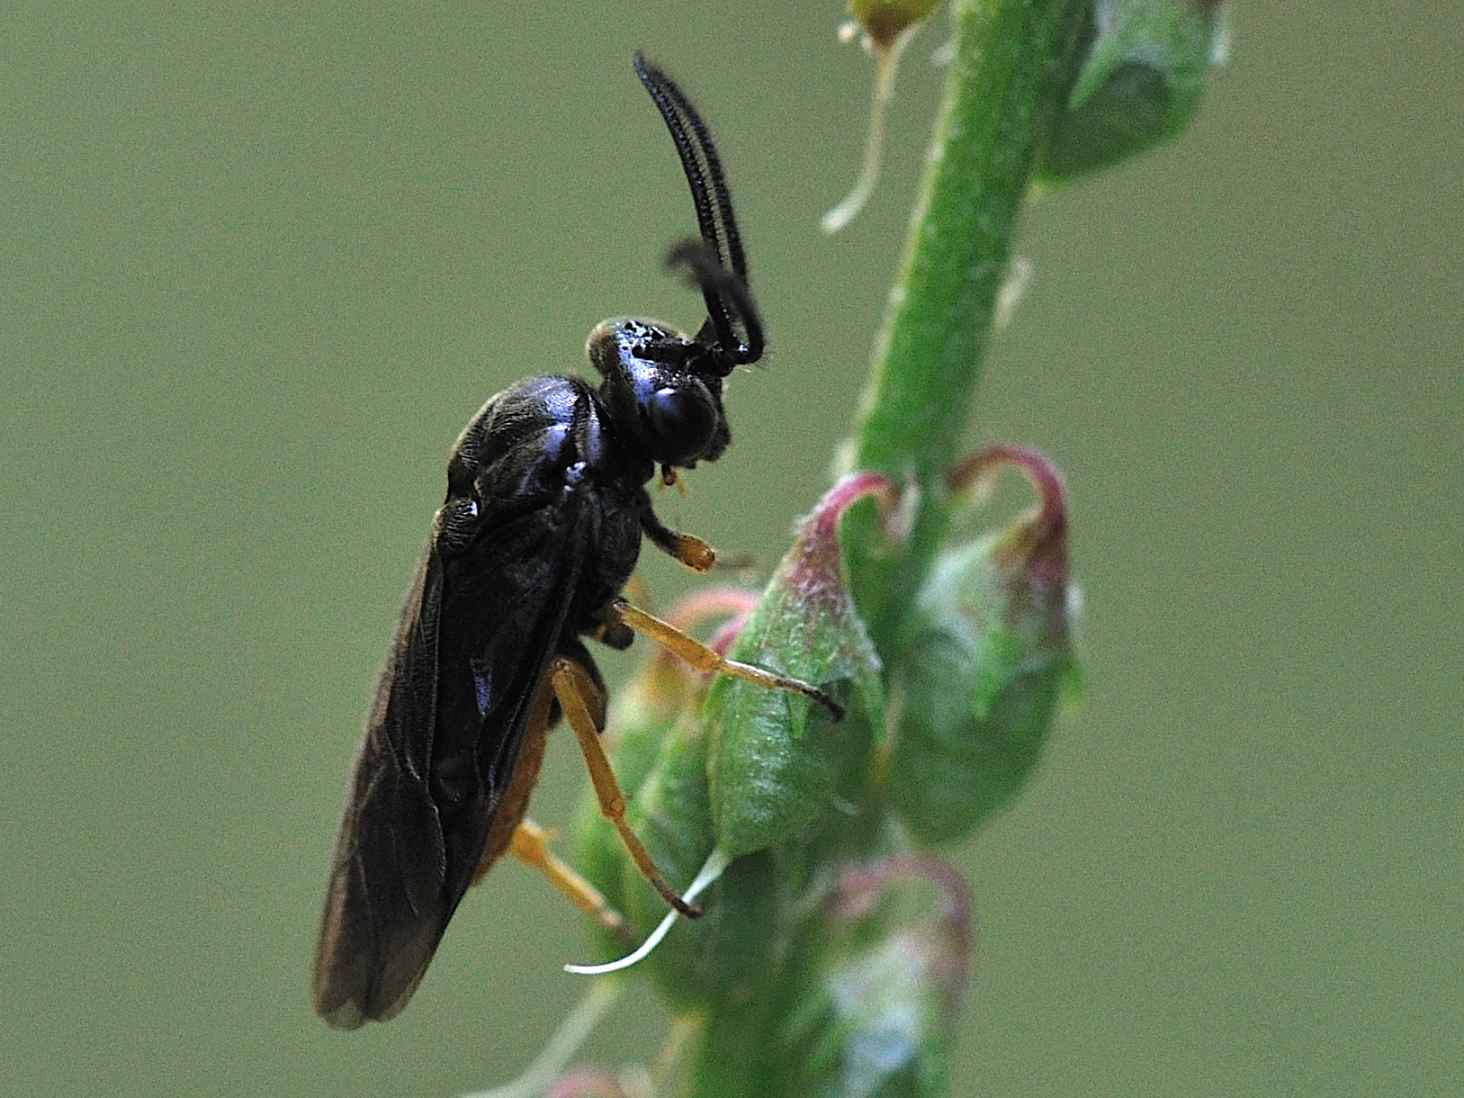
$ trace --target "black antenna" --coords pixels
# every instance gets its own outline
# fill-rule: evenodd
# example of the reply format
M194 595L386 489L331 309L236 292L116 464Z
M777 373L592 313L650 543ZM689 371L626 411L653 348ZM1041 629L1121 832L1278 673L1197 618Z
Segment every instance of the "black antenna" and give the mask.
M740 323L747 337L739 342L723 339L709 310L709 318L697 336L696 343L708 350L715 350L713 372L725 377L735 366L756 362L762 355L765 344L760 318L747 286L739 277L724 267L710 246L689 237L673 246L669 251L666 262L668 268L688 268L691 283L700 288L708 301L715 300L725 323ZM707 344L709 327L718 338L718 344Z
M675 144L692 196L700 233L710 255L683 246L673 249L668 264L688 266L702 291L709 317L698 339L712 333L732 365L751 363L760 358L764 344L761 326L747 286L746 261L724 173L708 128L673 80L637 52L632 65L658 110ZM734 327L739 324L746 331L746 339L739 338ZM717 270L706 262L714 257Z

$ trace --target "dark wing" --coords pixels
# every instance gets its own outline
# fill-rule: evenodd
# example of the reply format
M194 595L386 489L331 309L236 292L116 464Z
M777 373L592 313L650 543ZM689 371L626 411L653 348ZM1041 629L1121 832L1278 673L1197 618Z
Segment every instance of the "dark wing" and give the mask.
M436 535L429 545L406 600L354 767L325 902L314 976L315 1010L333 1027L354 1028L367 1019L387 1020L406 1006L481 858L496 804L513 768L535 688L559 640L578 579L582 545L571 508L547 508L480 535L463 552L443 557Z

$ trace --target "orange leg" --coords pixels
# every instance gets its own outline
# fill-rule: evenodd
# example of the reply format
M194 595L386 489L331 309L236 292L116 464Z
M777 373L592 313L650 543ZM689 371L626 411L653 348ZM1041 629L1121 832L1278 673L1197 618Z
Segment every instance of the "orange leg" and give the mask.
M687 917L699 917L703 912L699 906L685 902L666 882L643 845L624 819L625 800L599 739L599 723L594 719L593 709L603 710L603 706L596 704L601 694L590 676L579 664L565 657L556 657L551 663L548 675L567 722L575 734L586 763L602 813L614 827L640 873L653 885L669 905Z
M680 533L664 526L654 514L648 510L642 516L642 530L657 547L680 562L698 573L705 573L713 567L716 561L716 553L709 544L693 535Z
M662 620L630 604L623 599L617 599L610 605L609 624L620 624L655 641L699 671L729 675L771 689L777 689L801 694L825 707L836 720L843 719L843 708L823 691L805 682L725 657Z
M549 832L531 820L524 818L511 836L509 851L519 861L542 872L561 893L611 931L620 931L624 925L622 917L610 907L597 889L549 850Z

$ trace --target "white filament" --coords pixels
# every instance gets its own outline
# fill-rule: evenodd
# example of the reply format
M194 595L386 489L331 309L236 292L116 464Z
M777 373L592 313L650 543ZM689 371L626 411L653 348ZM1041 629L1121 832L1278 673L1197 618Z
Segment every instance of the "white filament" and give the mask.
M901 33L888 49L875 52L876 69L870 108L870 120L860 174L853 188L845 198L823 215L820 224L823 231L830 234L840 231L859 213L872 193L879 177L888 109L894 93L895 79L899 58L913 31L913 27Z
M670 931L679 913L673 909L669 911L654 930L638 948L623 958L603 964L591 965L567 964L563 966L567 973L582 975L602 975L623 970L641 961L655 949ZM719 848L715 847L683 896L687 902L694 901L698 895L717 880L731 861Z

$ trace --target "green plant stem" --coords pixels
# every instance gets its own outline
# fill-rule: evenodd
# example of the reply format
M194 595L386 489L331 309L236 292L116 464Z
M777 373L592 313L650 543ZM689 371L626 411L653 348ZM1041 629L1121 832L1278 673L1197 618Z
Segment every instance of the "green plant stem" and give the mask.
M922 492L912 535L902 560L878 560L873 520L868 514L846 540L860 605L878 646L887 652L900 614L938 546L947 520L939 474L953 461L964 434L1010 252L1014 230L1040 150L1050 135L1072 72L1071 60L1086 8L1085 0L954 0L954 49L929 161L898 276L876 346L871 377L860 408L848 466L914 478Z

